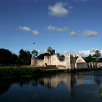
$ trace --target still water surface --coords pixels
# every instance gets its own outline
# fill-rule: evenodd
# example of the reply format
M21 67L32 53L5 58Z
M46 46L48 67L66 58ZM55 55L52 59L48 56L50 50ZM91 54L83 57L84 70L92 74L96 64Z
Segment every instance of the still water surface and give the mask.
M102 98L100 96L100 86L102 86L102 71L92 71L94 72L89 72L77 74L61 73L50 75L33 78L15 79L0 79L0 102L102 102Z

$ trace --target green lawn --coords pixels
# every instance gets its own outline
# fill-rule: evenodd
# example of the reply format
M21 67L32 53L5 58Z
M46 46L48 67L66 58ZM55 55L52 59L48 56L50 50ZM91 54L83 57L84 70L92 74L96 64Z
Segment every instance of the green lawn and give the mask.
M20 77L29 75L34 76L32 75L42 74L46 74L55 73L60 71L62 70L52 68L51 70L51 68L47 69L49 68L39 67L0 67L0 77L4 77L13 76L19 76Z

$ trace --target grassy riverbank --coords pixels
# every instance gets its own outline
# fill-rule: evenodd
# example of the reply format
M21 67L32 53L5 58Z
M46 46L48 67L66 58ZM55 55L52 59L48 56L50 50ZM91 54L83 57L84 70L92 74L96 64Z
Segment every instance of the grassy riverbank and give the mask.
M92 68L94 69L90 68L85 68L74 70L69 70L71 69L67 70L63 69L51 68L37 67L0 67L0 78L5 77L31 77L37 75L53 74L60 72L67 72L71 73L82 72L87 71L98 70L102 70L102 68Z
M102 99L102 86L100 86L100 95Z
M63 71L65 70L61 70L52 68L49 69L40 67L0 67L0 77L30 77L36 75L47 74L51 74Z

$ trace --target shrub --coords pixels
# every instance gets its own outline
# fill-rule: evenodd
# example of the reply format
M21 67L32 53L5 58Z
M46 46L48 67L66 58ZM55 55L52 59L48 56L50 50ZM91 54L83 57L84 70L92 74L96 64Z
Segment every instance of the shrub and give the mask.
M102 86L100 86L100 95L102 99Z

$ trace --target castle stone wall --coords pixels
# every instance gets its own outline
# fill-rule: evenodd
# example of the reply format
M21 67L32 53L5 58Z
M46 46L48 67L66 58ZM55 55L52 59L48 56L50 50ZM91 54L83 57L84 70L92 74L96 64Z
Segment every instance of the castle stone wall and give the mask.
M88 64L85 62L81 62L83 63L76 63L75 66L76 69L83 68L88 68Z
M83 59L80 55L76 61L76 55L70 54L69 52L69 54L65 56L65 60L64 61L60 61L57 56L58 55L44 56L44 60L40 60L35 58L31 58L31 66L41 66L46 67L47 65L52 66L50 65L55 66L59 68L73 69L76 68L88 68L88 66L84 59Z
M50 65L51 65L51 56L44 56L44 65L47 65L45 64Z
M32 57L31 60L31 66L36 66L37 62L37 59Z
M43 66L44 66L44 60L37 60L37 62L36 66L40 66L38 67Z
M102 62L98 63L97 64L97 68L102 68Z

